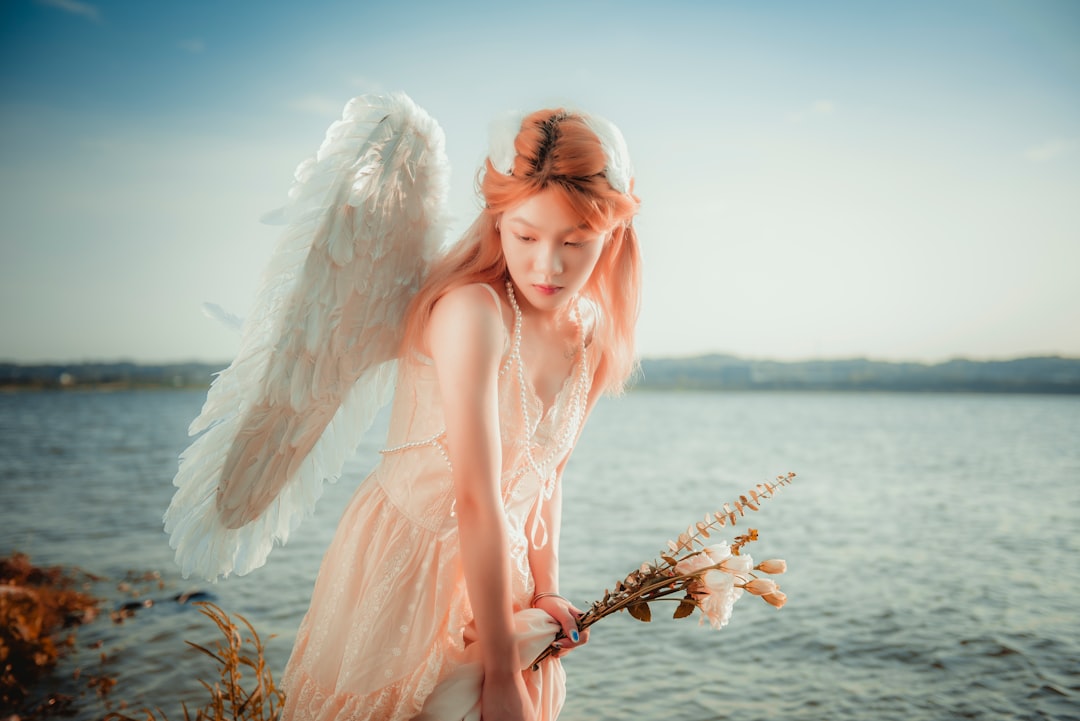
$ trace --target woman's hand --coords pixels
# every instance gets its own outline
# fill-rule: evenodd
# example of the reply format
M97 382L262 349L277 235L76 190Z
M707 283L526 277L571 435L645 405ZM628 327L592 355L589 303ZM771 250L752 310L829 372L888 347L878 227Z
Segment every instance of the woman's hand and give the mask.
M555 642L556 649L555 656L560 657L572 649L585 644L588 640L589 633L588 629L578 630L578 619L584 614L566 599L556 595L544 595L536 600L532 606L541 609L548 613L561 627L563 636Z
M521 672L514 670L485 673L482 689L481 708L481 721L534 721L535 713Z

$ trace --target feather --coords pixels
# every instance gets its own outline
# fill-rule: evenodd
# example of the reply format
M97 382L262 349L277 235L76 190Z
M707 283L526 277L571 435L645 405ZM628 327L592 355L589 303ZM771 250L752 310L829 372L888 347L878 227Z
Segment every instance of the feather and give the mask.
M238 316L227 311L219 305L207 302L202 304L202 310L204 315L217 321L235 332L240 332L243 325L243 320Z
M282 544L313 507L325 481L333 481L392 392L406 308L443 241L448 170L441 128L404 94L355 98L346 105L342 119L332 124L315 156L298 165L287 205L272 215L287 225L265 273L253 313L243 324L240 349L231 365L215 377L201 412L188 429L192 435L201 434L180 457L175 496L165 515L165 526L185 578L193 572L212 580L261 567L274 544Z

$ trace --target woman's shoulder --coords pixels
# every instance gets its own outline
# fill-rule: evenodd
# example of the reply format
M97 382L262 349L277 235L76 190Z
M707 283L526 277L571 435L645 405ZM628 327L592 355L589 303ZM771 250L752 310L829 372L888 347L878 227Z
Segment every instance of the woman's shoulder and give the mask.
M432 311L429 331L448 332L467 338L477 339L484 336L497 338L499 347L505 345L507 334L501 299L492 287L483 283L472 283L456 287L446 292L435 302Z
M497 293L490 285L483 283L470 283L450 289L436 300L434 308L439 309L442 314L462 314L469 319L487 321L493 318L502 318L502 303Z

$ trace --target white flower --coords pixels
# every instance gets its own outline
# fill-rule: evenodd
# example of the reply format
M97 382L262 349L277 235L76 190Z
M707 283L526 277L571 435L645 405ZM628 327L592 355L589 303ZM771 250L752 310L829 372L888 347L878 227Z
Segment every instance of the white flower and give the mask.
M678 562L675 567L675 572L681 575L692 575L718 563L704 552L699 552Z
M719 569L708 570L702 575L701 580L691 583L689 591L698 603L703 615L701 622L709 621L713 628L720 629L729 622L735 601L742 595L743 590L735 585L745 583L747 574L752 570L753 562L749 555L730 555L730 549L727 543L721 543L707 548L701 555L712 561L711 565L719 565Z
M719 543L708 547L704 549L705 554L712 559L712 564L718 564L731 557L731 552L729 544L724 540Z
M750 573L753 567L753 561L750 555L731 556L723 561L721 564L722 569L737 576L744 577Z
M701 582L695 584L692 594L698 602L703 615L701 624L707 619L714 629L720 629L729 622L735 601L742 595L742 590L735 587L735 578L732 574L717 570L707 571Z

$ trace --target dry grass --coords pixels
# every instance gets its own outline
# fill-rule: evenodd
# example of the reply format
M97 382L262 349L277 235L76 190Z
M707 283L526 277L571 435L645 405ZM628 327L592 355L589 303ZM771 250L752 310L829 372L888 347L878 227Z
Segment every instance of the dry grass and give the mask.
M187 721L274 721L284 702L284 693L276 687L271 672L265 662L263 643L251 623L237 613L239 624L219 607L209 602L197 602L201 612L215 623L223 636L212 649L187 641L188 645L215 660L219 667L219 678L213 682L200 679L210 696L202 707L193 711L183 704L183 718ZM160 708L155 710L144 709L141 719L114 712L105 717L105 721L169 721L167 716Z
M91 583L105 580L77 569L34 566L26 554L16 553L0 559L0 711L19 711L21 718L30 719L74 711L77 698L54 693L37 708L22 708L40 680L54 672L60 656L76 647L74 632L64 630L97 618L102 600L89 594ZM266 664L263 643L252 625L240 614L235 620L213 603L199 602L200 612L213 621L223 636L211 649L188 641L189 646L215 660L219 667L219 678L212 682L199 679L209 694L204 704L194 711L183 705L184 721L274 721L285 699ZM83 673L80 667L74 674L100 697L105 698L117 683L112 675ZM162 587L159 574L130 575L116 588L139 597L138 583L155 582ZM161 708L154 710L144 709L142 718L132 718L116 711L104 717L121 721L169 721ZM134 609L129 603L108 615L117 625L133 615Z

